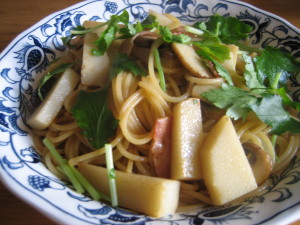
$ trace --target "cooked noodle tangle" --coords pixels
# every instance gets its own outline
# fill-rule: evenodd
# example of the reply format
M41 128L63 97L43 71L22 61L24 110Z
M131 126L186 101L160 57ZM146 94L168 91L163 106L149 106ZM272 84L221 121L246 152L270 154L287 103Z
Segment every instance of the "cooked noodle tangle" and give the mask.
M164 68L165 72L167 92L164 92L160 87L154 62L154 55L150 49L148 64L148 72L147 76L141 77L136 76L129 72L120 72L112 81L109 94L109 106L113 113L115 118L119 120L119 125L115 136L110 139L110 143L113 148L113 154L115 166L118 170L125 171L129 173L137 173L152 176L156 176L149 156L149 149L153 136L153 125L157 119L168 116L172 116L172 109L175 104L191 96L192 92L192 88L196 85L204 85L219 86L224 82L224 78L217 78L209 79L196 77L192 75L181 65L176 68ZM42 144L42 140L46 137L56 146L64 157L69 160L70 165L77 165L80 163L90 163L98 165L105 165L104 148L97 149L93 149L83 135L75 120L71 114L71 109L78 93L81 89L89 90L89 88L81 85L79 85L77 89L67 98L62 109L57 117L46 130L42 131L33 130L34 143L48 168L59 178L67 179L57 168L57 163L52 158L48 151ZM273 173L280 171L285 167L296 153L299 148L300 142L299 136L287 135L278 137L274 148L271 139L270 128L259 120L254 116L249 116L246 121L240 120L234 122L237 133L242 143L252 143L262 148L271 158L273 165ZM200 181L194 182L181 182L181 202L183 206L191 205L201 202L205 204L211 204L210 198ZM205 132L209 132L209 130L216 121L215 119L208 119L203 126ZM158 48L162 43L159 39L152 44L151 49ZM177 79L179 75L180 73L181 79ZM263 189L261 186L259 190Z

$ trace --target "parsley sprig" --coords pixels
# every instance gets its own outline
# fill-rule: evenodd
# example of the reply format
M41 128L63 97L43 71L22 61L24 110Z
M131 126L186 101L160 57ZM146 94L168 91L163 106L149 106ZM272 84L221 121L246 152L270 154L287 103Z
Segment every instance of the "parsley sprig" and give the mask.
M202 94L202 96L219 108L226 108L227 110L226 114L235 119L246 118L249 112L254 112L260 120L261 120L272 128L272 134L279 135L287 131L293 134L300 133L300 121L289 113L286 109L287 106L294 108L299 112L300 106L299 102L294 102L288 95L286 84L287 80L292 73L300 72L299 62L290 55L272 47L266 47L261 54L253 59L249 56L245 55L243 57L246 63L244 75L248 89L250 90L243 90L232 85L224 84L221 89L212 90Z
M198 36L198 40L193 39L190 35L184 34L174 34L169 28L159 25L154 15L149 15L145 21L132 24L129 21L129 13L125 10L119 15L113 15L110 20L105 23L107 27L95 43L97 47L91 52L95 55L102 55L110 45L113 40L121 38L128 38L146 29L156 33L166 44L174 42L193 45L200 56L214 63L219 75L225 79L227 83L223 85L221 89L210 90L202 95L204 97L218 107L227 109L227 114L235 119L246 118L249 112L254 112L263 122L272 127L273 134L281 134L287 131L294 133L300 133L299 121L285 110L287 106L292 107L299 111L299 103L293 101L289 97L286 84L291 74L300 72L300 63L290 55L275 48L269 46L264 49L255 49L258 55L253 59L248 55L243 56L245 63L245 70L244 77L248 90L243 90L238 87L234 86L230 73L222 66L222 62L229 59L230 51L226 45L231 44L241 45L239 41L247 37L252 30L252 27L233 17L225 17L215 14L206 22L195 23L193 27L185 26L186 31ZM132 70L129 68L137 68L134 62L130 61L128 57L118 56L119 57L115 63L110 77L114 77L119 71L126 70ZM120 70L117 65L124 65L127 60L129 65ZM91 32L91 29L82 32ZM138 70L134 70L138 73L143 74ZM74 31L74 34L81 31Z
M79 127L83 129L83 133L87 138L93 147L97 149L103 147L107 141L114 133L118 124L118 120L115 119L107 104L107 96L108 88L100 91L91 92L83 91L83 90L79 92L76 103L72 106L72 114L76 119Z
M195 27L203 31L205 36L214 37L218 39L221 43L228 44L234 44L238 41L248 37L248 34L252 31L252 27L234 17L226 17L216 14L212 16L211 16L207 22L203 22L195 23L194 26Z

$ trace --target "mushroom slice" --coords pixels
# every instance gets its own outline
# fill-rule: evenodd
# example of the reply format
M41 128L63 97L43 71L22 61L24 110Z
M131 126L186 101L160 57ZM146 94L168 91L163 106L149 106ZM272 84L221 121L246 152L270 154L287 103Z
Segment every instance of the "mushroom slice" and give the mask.
M248 143L248 142L243 144L243 147L245 152L247 156L257 183L259 185L260 185L266 180L267 180L270 175L271 171L272 171L273 165L271 158L261 147L253 143Z
M226 111L223 109L218 108L210 104L203 101L201 101L201 107L202 117L203 123L204 123L209 120L214 120L218 121L224 115Z
M150 53L150 48L139 47L135 45L134 45L132 49L132 52L131 53L134 57L142 62L142 64L146 66L148 62L148 60Z
M131 54L132 51L135 46L145 48L150 48L153 42L153 41L157 39L157 35L155 33L147 31L143 31L138 33L132 37L125 40L120 47L119 51L120 53L124 53L128 55Z
M149 33L144 32L144 34L142 34L135 38L134 43L136 45L139 47L150 48L152 44L158 37L157 35L151 32L152 33L148 32Z
M172 48L178 57L181 62L193 75L197 77L208 78L213 78L213 76L211 72L207 67L202 60L197 54L192 46L184 44L178 43L172 43Z

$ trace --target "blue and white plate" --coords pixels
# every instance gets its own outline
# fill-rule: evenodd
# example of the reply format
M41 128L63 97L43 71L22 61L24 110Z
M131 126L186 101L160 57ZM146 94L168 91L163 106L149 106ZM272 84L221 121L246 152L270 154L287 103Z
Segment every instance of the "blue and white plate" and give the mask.
M12 192L60 224L203 224L286 224L300 218L300 156L293 158L288 167L279 174L270 178L270 184L266 192L249 200L227 207L201 208L192 211L184 212L162 218L156 219L110 207L73 191L46 169L33 146L31 137L25 124L28 108L32 94L41 75L49 63L60 55L65 49L62 44L61 37L68 35L70 28L77 26L85 20L108 20L112 14L120 14L125 8L130 14L132 20L137 19L141 20L145 18L149 9L174 15L183 21L190 24L196 21L203 21L213 14L236 16L254 27L251 37L252 44L258 46L272 45L287 50L295 56L300 57L300 30L278 17L239 1L219 0L115 0L102 1L85 1L63 10L52 14L18 36L0 55L0 178ZM300 79L294 78L292 82L293 89L292 96L295 100L300 100Z

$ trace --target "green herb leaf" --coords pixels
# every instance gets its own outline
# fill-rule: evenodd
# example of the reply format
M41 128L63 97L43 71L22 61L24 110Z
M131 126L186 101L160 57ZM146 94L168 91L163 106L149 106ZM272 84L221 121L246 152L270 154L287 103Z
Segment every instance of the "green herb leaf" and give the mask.
M157 18L153 15L152 14L148 14L147 18L142 22L142 26L144 29L148 29L150 30L154 28L157 28L159 25Z
M227 44L233 44L240 40L245 38L249 36L247 35L252 31L252 27L234 17L226 17L216 14L212 16L211 16L208 22L205 23L206 30L209 34L218 38L224 43ZM203 29L203 25L201 26L197 25L199 29Z
M251 111L250 105L256 103L257 99L255 96L251 95L251 93L234 86L226 84L223 84L221 89L213 89L209 91L202 94L201 96L202 96L207 100L215 105L216 107L224 109L227 108L227 110L226 115L227 115L236 120L237 119L242 118L246 118L249 111Z
M185 34L173 35L173 34L169 28L165 26L160 26L159 24L158 29L159 31L159 35L161 35L164 41L169 43L174 42L180 43L187 44L191 42L191 37Z
M118 124L118 121L114 117L112 113L109 109L106 102L107 96L107 90L92 92L80 91L78 95L77 100L72 109L73 116L75 117L80 128L82 128L84 134L95 149L102 148L107 141L109 137L113 135Z
M210 52L206 52L205 49L201 49L196 51L197 53L198 54L208 60L212 61L214 64L219 75L225 79L228 83L228 84L233 85L233 83L231 77L231 76L226 69L222 66L220 62L219 62L213 57L208 53Z
M263 84L261 84L258 78L258 76L255 69L254 63L251 57L251 56L244 54L243 53L243 57L245 64L244 78L245 78L247 86L251 89L255 89L266 88Z
M293 117L288 113L286 112L283 106L281 97L277 95L267 95L255 104L252 104L250 107L263 122L272 127L272 133L276 135L279 135L287 131L291 132L292 134L296 134L300 132L300 121L297 119Z
M279 135L287 131L292 132L290 133L295 134L300 133L300 121L292 116L287 112L283 106L283 102L282 98L278 95L267 93L266 92L261 95L257 96L250 91L246 91L234 86L223 84L221 89L213 89L207 92L202 94L203 97L212 103L218 108L227 109L226 115L227 115L234 119L244 118L245 119L250 111L253 111L258 117L262 121L272 128L272 134ZM299 107L298 103L296 107Z
M230 59L230 51L228 47L220 42L219 41L218 39L211 37L201 41L195 42L193 42L193 44L204 51L208 54L216 59L221 62L223 62L228 59Z
M300 71L300 64L289 54L284 52L279 49L268 46L262 51L262 54L256 57L255 60L256 69L258 73L260 83L267 83L271 87L275 89L285 84L291 73L298 72Z
M38 95L41 101L43 100L42 89L48 80L52 78L54 76L60 74L69 68L70 68L75 64L71 63L66 63L68 64L62 64L58 67L52 71L47 73L41 80L37 91L38 93Z
M234 119L245 118L251 110L264 122L271 127L274 135L278 135L288 131L294 134L300 133L300 121L288 113L284 106L294 107L299 113L300 103L292 101L286 92L287 81L291 74L300 72L300 62L289 54L284 52L279 49L268 46L264 49L245 48L249 50L254 51L259 55L253 59L244 53L243 57L245 64L244 78L249 91L234 87L229 75L219 62L221 54L203 43L199 42L194 44L201 50L196 51L198 54L214 63L217 71L230 85L224 84L221 89L213 89L201 95L219 108L227 108L226 114ZM195 27L204 31L203 40L215 40L216 43L221 42L227 44L235 43L239 40L246 37L251 30L251 27L232 17L222 17L218 15L213 15L208 22L195 24Z
M291 98L286 91L284 87L282 87L278 89L277 88L276 92L282 99L283 100L283 104L291 107L295 109L299 112L300 112L300 102L294 102Z
M104 32L102 32L100 37L94 43L97 47L96 49L92 49L92 54L96 56L100 56L104 54L107 49L111 44L115 38L115 36L117 32L118 28L117 29L117 24L113 25L115 26L111 26L107 28Z
M111 44L114 39L115 39L116 35L116 34L119 30L119 23L124 23L122 24L128 25L129 23L129 15L127 11L125 10L119 15L112 15L109 21L107 21L107 28L102 32L100 38L95 41L95 45L98 47L96 49L92 49L92 54L95 55L100 56L104 54L104 53Z
M128 55L123 53L119 53L115 58L112 64L110 71L110 75L109 76L111 81L118 73L119 73L123 71L129 71L133 73L134 75L139 76L146 76L146 71L133 59L129 58L129 56Z
M120 39L124 39L129 38L144 30L144 28L141 22L137 21L136 23L132 24L128 21L125 25L124 27L119 27L119 31L120 37L117 38Z

